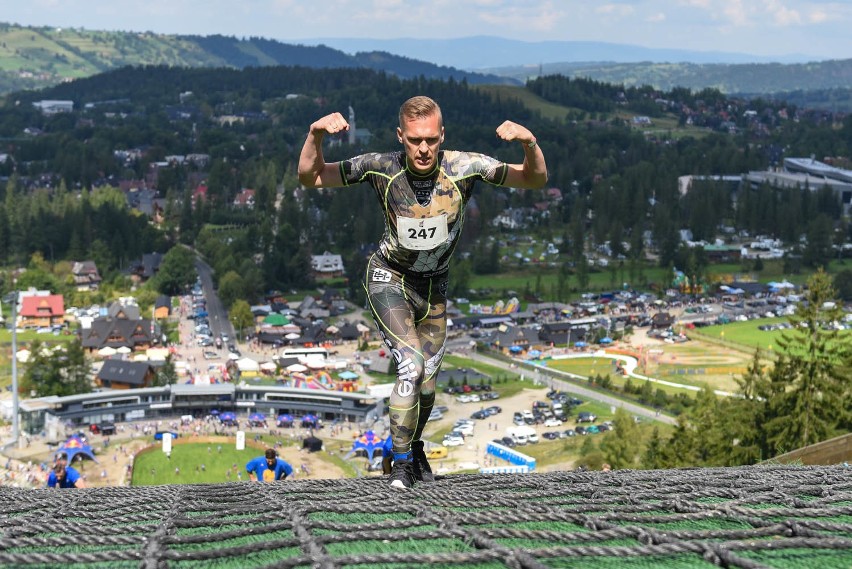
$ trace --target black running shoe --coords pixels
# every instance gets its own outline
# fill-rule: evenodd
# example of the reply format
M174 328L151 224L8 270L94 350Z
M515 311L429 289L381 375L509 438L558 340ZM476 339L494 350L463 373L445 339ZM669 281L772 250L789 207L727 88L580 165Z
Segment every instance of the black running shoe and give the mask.
M389 478L390 480L390 486L398 488L413 488L415 481L414 470L412 461L408 460L394 460L392 470Z
M426 457L424 449L424 444L422 440L412 442L412 460L415 479L427 483L434 482L435 478Z

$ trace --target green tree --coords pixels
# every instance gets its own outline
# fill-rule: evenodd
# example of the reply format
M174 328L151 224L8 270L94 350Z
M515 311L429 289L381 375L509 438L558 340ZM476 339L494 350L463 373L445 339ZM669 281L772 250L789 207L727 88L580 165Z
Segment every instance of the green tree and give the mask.
M157 371L155 381L155 386L164 386L173 385L178 382L178 374L171 354L169 354L166 359L164 364Z
M632 416L622 408L618 408L613 419L614 430L606 434L601 444L601 450L605 461L609 463L614 469L623 469L635 467L638 452L641 447L639 430Z
M218 295L223 304L226 308L230 308L238 298L244 298L244 281L240 274L234 271L229 271L220 278L218 289Z
M849 406L850 396L850 382L841 370L850 357L849 342L842 339L836 325L843 317L843 310L836 301L836 295L829 276L821 269L807 281L807 291L793 314L788 319L791 327L778 342L781 355L771 375L770 400L770 418L766 426L769 441L774 452L784 452L825 440L836 434L838 424Z
M659 469L665 467L663 452L663 447L664 443L660 436L659 427L654 427L647 445L642 456L641 462L643 469Z
M182 246L175 246L170 249L163 258L155 279L157 289L164 294L175 295L180 293L187 287L192 285L196 279L195 258L193 252Z
M840 299L844 301L848 301L852 300L852 270L849 269L845 269L835 274L834 279L834 286Z
M30 346L31 354L20 385L20 393L27 395L31 395L35 397L74 395L91 391L91 384L89 378L90 367L85 357L81 342L77 340L71 342L64 346L62 350L54 350L48 345L36 339Z
M229 312L229 320L239 336L240 340L244 337L245 331L249 330L253 331L255 320L247 301L241 299L234 302Z

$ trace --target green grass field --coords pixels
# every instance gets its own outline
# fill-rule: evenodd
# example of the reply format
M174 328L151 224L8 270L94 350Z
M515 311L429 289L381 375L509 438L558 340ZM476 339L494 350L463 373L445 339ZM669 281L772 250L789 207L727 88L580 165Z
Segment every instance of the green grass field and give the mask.
M249 446L249 440L244 450L236 450L234 441L227 443L191 443L185 444L173 441L171 456L167 458L159 443L137 454L135 458L131 485L135 486L169 484L234 482L239 480L237 473L241 473L242 479L248 481L244 466L249 460L263 455L265 447L261 446L256 448Z

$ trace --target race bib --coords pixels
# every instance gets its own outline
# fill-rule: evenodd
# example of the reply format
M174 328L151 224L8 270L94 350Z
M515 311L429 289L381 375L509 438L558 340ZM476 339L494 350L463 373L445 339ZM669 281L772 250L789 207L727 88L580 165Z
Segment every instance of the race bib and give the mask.
M446 242L448 235L447 215L443 214L437 217L421 218L410 218L397 216L397 227L398 239L401 246L410 250L432 250Z

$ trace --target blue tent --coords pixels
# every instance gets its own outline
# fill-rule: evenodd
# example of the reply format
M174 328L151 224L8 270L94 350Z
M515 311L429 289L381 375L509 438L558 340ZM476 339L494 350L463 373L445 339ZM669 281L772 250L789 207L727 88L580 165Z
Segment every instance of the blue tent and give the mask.
M587 347L587 343L583 341L578 341L573 345L578 348L582 348Z
M65 453L69 465L77 454L89 458L97 462L98 462L94 455L94 451L87 441L84 438L77 435L72 435L61 445L57 451L57 455Z
M236 417L235 413L231 412L224 412L219 415L219 417L220 421L225 422L231 422L236 421Z
M509 348L510 352L516 353L521 352L523 348L522 347L517 345L514 345Z
M368 430L353 442L352 452L359 450L364 450L367 454L369 460L372 461L374 453L378 450L383 453L384 441L376 435L372 430Z
M355 373L347 370L347 371L342 372L339 374L339 378L346 381L351 380L357 379L359 376Z
M605 338L601 338L599 341L600 344L607 344L612 343L613 340L612 339L608 337L603 337Z
M279 414L277 420L278 426L291 426L294 421L293 415L288 414Z
M302 427L310 427L317 428L318 418L315 416L317 415L309 414L304 415L301 420Z
M253 413L249 415L248 420L252 422L255 422L262 423L266 421L266 416L262 413Z

